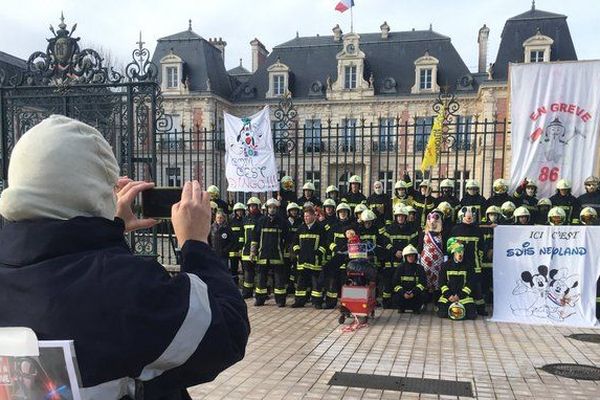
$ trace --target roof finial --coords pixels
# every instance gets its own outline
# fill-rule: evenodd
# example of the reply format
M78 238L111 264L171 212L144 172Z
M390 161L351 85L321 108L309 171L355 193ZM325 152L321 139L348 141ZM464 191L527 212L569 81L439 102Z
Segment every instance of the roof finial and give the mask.
M62 10L61 13L59 28L61 29L65 29L66 28L66 24L64 22L64 15Z
M142 41L142 32L140 29L139 37L139 41L135 43L138 44L140 50L143 49L143 45L146 43Z
M297 29L296 34L296 38L299 38L299 32Z
M242 58L238 59L240 60L240 67L242 67Z
M188 21L188 31L191 31L192 29L192 21L190 18Z
M535 11L535 0L532 0L532 5L531 10L534 11Z
M432 31L432 23L430 23L430 25L429 30Z

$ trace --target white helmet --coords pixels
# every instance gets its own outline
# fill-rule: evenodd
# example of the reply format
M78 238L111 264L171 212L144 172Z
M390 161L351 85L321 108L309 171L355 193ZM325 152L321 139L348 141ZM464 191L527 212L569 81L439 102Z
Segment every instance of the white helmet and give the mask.
M326 194L328 194L332 192L339 192L339 190L336 185L331 185L329 186L328 186L326 190Z
M267 200L266 205L267 207L271 206L278 207L280 206L280 203L277 199L271 198Z
M327 207L328 206L332 207L336 207L336 204L334 200L329 198L323 201L323 207Z
M537 206L550 206L551 208L552 204L551 201L547 198L542 198L538 200Z
M360 217L361 221L365 222L370 221L374 221L376 218L376 216L374 212L368 209L366 209L366 210L362 212Z
M561 225L565 223L566 219L566 215L565 210L559 207L554 207L548 212L548 216L547 219L551 226L552 225L556 225L552 220L552 218L559 218L561 219L559 224L557 225Z
M522 206L516 208L513 213L514 216L517 217L525 216L530 217L530 212L526 207Z
M365 204L360 203L362 204L358 204L355 208L354 211L355 215L357 213L361 213L369 209L368 208Z
M348 181L350 184L355 183L361 184L362 182L361 178L357 175L354 175L350 177Z
M218 206L216 202L212 201L210 201L211 210L217 210L218 208Z
M581 221L587 224L588 223L592 222L597 219L598 215L596 210L592 207L585 207L581 210L580 215L580 221Z
M400 180L395 183L394 188L395 190L400 189L406 189L407 187L407 183L401 180Z
M516 207L514 203L510 201L507 201L503 203L501 207L501 210L504 215L514 215L514 210L515 212Z
M302 189L305 190L310 190L314 192L316 189L315 190L315 185L311 182L309 181L304 184Z
M288 212L293 209L301 210L297 203L293 202L291 202L287 205L286 210Z
M428 179L424 179L419 185L419 187L424 187L431 188L431 181Z
M418 253L417 249L412 245L410 244L406 246L405 246L403 250L402 251L402 256L405 257L408 255L417 255Z
M440 202L438 206L437 207L438 210L442 212L445 218L447 218L451 216L453 212L453 209L450 203L443 201L445 202Z
M450 179L444 179L440 184L440 189L445 188L449 188L453 189L454 187L454 182Z
M248 206L253 205L261 206L261 202L259 198L255 197L250 197L247 202L247 204Z
M243 210L245 211L246 206L242 203L239 202L234 204L233 209L234 212L238 210Z
M341 202L336 208L336 212L338 212L342 210L346 210L346 211L350 212L351 210L350 206L348 204Z
M465 186L466 189L477 188L475 189L480 189L480 185L478 181L474 179L468 179Z
M211 185L207 187L207 192L212 195L216 195L218 196L220 191L218 187L214 185Z
M561 179L557 182L556 187L556 189L560 190L563 189L571 189L572 186L571 185L570 181L566 179Z
M405 207L406 211L409 213L415 213L418 211L415 208L409 205Z
M494 193L500 194L505 193L508 191L508 185L507 181L501 178L500 179L496 179L493 183L493 189Z
M399 215L403 215L408 216L408 213L407 208L401 205L397 205L399 206L394 207L393 214L394 216Z

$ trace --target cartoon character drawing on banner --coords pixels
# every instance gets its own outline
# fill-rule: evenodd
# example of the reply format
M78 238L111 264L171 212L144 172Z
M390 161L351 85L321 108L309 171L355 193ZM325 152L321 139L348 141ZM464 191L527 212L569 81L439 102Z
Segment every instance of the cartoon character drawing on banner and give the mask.
M257 139L255 136L255 132L252 126L252 120L247 117L242 119L243 125L237 137L237 143L239 146L239 154L243 153L245 157L256 157L258 154L257 148L258 149ZM262 136L259 132L258 137L259 138Z
M531 140L534 141L541 135L541 145L543 145L543 153L539 156L544 158L546 162L558 163L562 162L563 157L565 153L565 148L574 137L579 135L585 138L581 131L576 128L574 128L571 134L567 134L567 128L563 122L556 116L545 128L542 135L542 128L537 128L531 135Z

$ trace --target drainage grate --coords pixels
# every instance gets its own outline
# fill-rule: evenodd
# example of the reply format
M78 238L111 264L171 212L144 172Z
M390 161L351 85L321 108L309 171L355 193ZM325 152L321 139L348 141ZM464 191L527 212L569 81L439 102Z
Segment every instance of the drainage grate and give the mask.
M569 338L576 340L587 342L596 343L600 343L600 334L572 334L566 337Z
M391 376L375 375L351 373L336 372L328 383L329 385L353 387L420 393L443 395L473 397L472 386L470 382L466 382L432 379Z
M560 376L572 379L581 380L600 380L600 368L594 366L575 364L547 364L549 365L544 365L541 369L551 374Z

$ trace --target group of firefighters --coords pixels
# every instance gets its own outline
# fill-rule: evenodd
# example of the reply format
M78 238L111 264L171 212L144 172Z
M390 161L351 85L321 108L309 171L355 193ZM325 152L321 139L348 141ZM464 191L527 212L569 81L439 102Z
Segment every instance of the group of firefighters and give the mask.
M244 299L254 297L256 306L263 306L272 292L277 306L284 308L288 294L294 294L293 308L302 307L309 301L317 309L331 309L336 307L341 288L346 280L345 268L349 260L347 243L356 236L363 242L370 242L369 259L378 269L378 293L383 307L420 313L428 302L433 302L440 317L448 316L448 307L459 302L463 306L467 319L486 314L486 303L492 300L492 250L494 228L498 225L564 225L573 224L596 225L600 208L599 177L590 177L584 181L586 193L577 198L571 194L571 183L565 179L559 179L553 197L537 199L537 182L526 178L513 193L508 194L508 184L503 178L493 181L493 195L488 199L481 195L478 180L468 180L465 186L466 192L460 201L454 194L455 184L451 179L441 180L438 197L433 197L431 181L423 180L415 190L406 172L403 179L395 183L393 196L385 193L382 182L376 180L369 198L363 194L361 177L355 175L349 178L349 192L341 196L337 186L327 186L324 202L315 196L316 191L313 183L307 182L302 188L303 195L297 199L294 180L288 176L281 178L281 190L263 204L258 197L250 197L246 204L238 203L231 205L219 198L219 188L210 185L214 220L210 237L211 244L217 253L228 262L234 280L240 285ZM240 265L244 276L238 279Z

